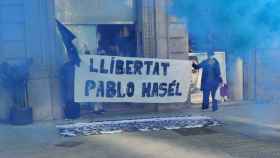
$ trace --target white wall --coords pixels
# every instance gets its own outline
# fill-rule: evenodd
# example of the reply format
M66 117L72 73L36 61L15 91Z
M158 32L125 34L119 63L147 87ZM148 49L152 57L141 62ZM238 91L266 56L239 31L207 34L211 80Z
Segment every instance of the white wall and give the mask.
M232 87L233 89L233 91L234 95L233 93L234 100L241 101L243 100L243 60L241 58L237 58L235 63L234 65L235 69L234 86Z
M229 53L228 55L227 53L227 62L228 68L227 66L228 74L228 79L229 91L230 99L236 101L242 101L244 98L244 61L242 57L235 55Z

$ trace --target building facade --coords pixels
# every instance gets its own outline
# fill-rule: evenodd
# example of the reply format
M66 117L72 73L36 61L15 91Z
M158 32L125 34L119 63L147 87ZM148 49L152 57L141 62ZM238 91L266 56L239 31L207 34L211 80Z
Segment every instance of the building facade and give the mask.
M96 54L100 49L107 49L107 47L120 33L131 36L130 50L134 50L135 54L129 54L129 56L171 59L188 59L188 37L185 24L181 22L177 19L169 15L168 8L170 0L64 0L1 0L0 3L0 62L17 62L27 58L32 58L34 62L32 66L30 79L28 82L28 103L33 109L33 116L35 120L50 120L63 118L63 105L60 91L59 76L59 70L64 62L67 61L65 50L60 37L56 28L56 19L67 26L77 36L79 48L88 50L92 54ZM11 102L8 97L3 88L0 88L0 120L7 119Z

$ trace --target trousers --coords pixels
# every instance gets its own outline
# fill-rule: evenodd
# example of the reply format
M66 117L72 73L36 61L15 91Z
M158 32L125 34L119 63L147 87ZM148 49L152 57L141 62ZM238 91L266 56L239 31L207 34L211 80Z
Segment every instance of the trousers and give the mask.
M208 109L209 107L209 98L211 93L212 101L212 109L213 111L217 111L218 109L218 102L215 97L216 96L216 92L218 88L219 87L215 87L211 88L203 90L203 98L202 109Z

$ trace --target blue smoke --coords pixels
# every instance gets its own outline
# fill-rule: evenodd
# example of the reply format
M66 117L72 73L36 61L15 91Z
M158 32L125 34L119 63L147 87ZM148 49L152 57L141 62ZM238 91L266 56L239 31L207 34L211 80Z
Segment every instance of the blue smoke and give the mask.
M217 49L230 49L237 52L252 49L256 47L275 47L275 41L279 40L280 34L279 30L280 28L280 0L173 0L171 7L171 13L185 20L187 24L190 33L190 37L195 43L197 48L213 47Z
M279 78L275 72L278 72L280 67L279 61L280 35L280 0L173 0L170 10L172 14L185 20L190 34L190 39L195 41L197 49L204 49L204 47L214 47L217 49L223 49L231 55L241 56L251 58L249 62L246 58L246 68L247 84L255 88L255 93L260 93L256 95L257 99L264 99L265 105L256 106L247 111L250 117L254 118L255 122L261 121L264 122L272 122L280 119L277 110L280 104L273 104L273 102L279 102ZM230 69L234 66L233 61L229 61ZM232 83L232 77L236 73L231 73L229 79ZM250 55L255 53L258 58L254 59L256 57ZM273 105L267 105L271 101ZM255 67L253 60L256 60ZM204 43L210 43L210 46L206 44ZM253 77L255 81L252 80Z

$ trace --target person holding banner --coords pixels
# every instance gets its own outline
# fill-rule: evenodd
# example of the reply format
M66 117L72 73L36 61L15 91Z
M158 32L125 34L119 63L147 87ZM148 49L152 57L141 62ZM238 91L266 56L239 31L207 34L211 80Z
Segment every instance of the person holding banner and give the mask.
M203 92L203 98L202 109L205 110L209 108L209 99L211 93L212 101L212 108L213 112L218 110L218 102L215 97L216 96L216 92L219 86L222 81L220 67L220 65L217 59L213 57L215 56L214 55L213 51L212 51L208 53L208 58L200 63L199 64L194 61L193 62L192 67L195 69L202 69L201 88L201 89Z

